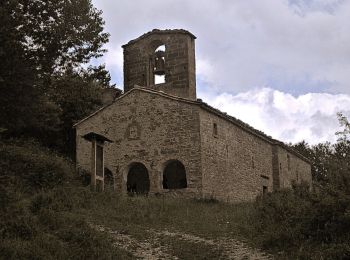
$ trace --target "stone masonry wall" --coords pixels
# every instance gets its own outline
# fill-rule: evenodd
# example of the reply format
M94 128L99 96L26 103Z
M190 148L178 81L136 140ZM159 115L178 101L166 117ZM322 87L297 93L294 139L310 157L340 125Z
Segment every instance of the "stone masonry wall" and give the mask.
M116 191L125 193L128 169L129 165L133 162L141 162L147 167L150 178L150 192L157 193L169 192L162 189L162 173L166 162L172 159L176 159L182 162L186 169L188 188L182 189L180 193L191 194L200 194L201 190L200 142L199 125L199 107L193 104L180 101L144 90L135 89L118 99L114 103L78 125L77 130L77 165L89 171L90 163L91 144L81 137L91 131L104 135L115 142L105 146L105 166L111 170L115 177ZM133 136L129 136L131 126L135 129Z
M222 201L235 202L251 200L263 192L263 186L267 187L268 191L272 191L272 146L267 142L247 132L241 128L214 114L204 110L200 112L201 138L202 142L201 146L202 152L203 196L209 198L215 198ZM217 137L213 133L213 123L217 124Z
M222 201L235 202L246 201L251 200L263 192L263 186L266 186L268 192L281 188L290 188L293 182L300 183L303 181L312 185L311 168L310 164L278 144L274 144L273 140L269 141L252 134L238 126L219 116L206 110L201 110L200 116L201 134L202 173L203 177L202 186L202 196L209 198L215 198ZM217 136L214 132L214 124L216 124L217 132Z
M311 169L311 165L305 161L301 159L292 153L288 151L282 147L277 147L276 151L278 160L278 167L279 173L278 171L279 179L279 188L288 188L292 187L292 182L299 183L304 182L308 183L312 185Z
M124 50L124 91L127 92L136 85L152 88L175 96L188 98L194 100L196 99L195 57L195 37L191 34L182 30L168 30L164 31L153 31L123 46ZM165 46L165 79L166 83L154 85L153 68L150 62L156 48L164 44Z

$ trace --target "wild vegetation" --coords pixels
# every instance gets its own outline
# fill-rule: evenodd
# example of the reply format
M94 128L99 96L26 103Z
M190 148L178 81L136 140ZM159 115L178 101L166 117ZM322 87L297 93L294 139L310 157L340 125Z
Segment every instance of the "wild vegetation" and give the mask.
M242 204L228 204L210 200L169 198L170 197L121 196L111 192L100 193L92 192L75 169L71 161L33 141L13 140L1 140L0 151L0 167L1 171L0 200L0 256L5 259L20 259L81 258L126 259L135 257L126 250L118 246L110 235L98 231L95 227L99 225L118 232L122 235L133 237L140 243L148 240L155 232L169 232L194 235L211 241L225 241L232 239L243 241L252 247L260 248L274 255L279 259L347 259L350 252L349 245L350 237L348 232L350 225L350 195L346 183L349 179L334 178L326 183L316 183L317 189L311 191L305 186L296 186L292 189L274 192L259 198L255 202ZM224 248L184 240L177 236L170 237L159 233L156 242L181 259L203 259L208 258L225 259Z
M111 230L118 230L118 237L133 237L141 243L153 236L159 245L181 259L218 259L227 257L227 243L223 247L218 241L236 239L269 252L282 259L350 259L350 129L350 124L344 116L339 113L339 120L344 129L338 133L339 140L336 144L324 143L311 147L304 142L292 146L311 160L314 183L312 191L302 184L291 189L273 192L251 203L230 205L212 200L179 199L159 197L122 197L110 192L100 193L91 192L84 178L75 169L73 163L74 133L71 127L73 123L87 115L101 104L101 91L107 87L111 87L109 74L102 65L87 68L82 65L104 53L103 44L108 41L108 34L104 32L101 12L93 7L90 0L67 1L15 0L5 0L0 3L0 193L0 258L7 259L127 259L136 257L115 242L113 235L100 232L96 227L100 225ZM180 239L181 235L168 234L184 234L202 238L201 243Z
M110 240L90 227L84 218L74 213L74 209L88 207L90 192L82 187L71 162L35 142L8 140L0 143L0 167L1 171L0 194L0 259L110 259L115 258L128 259L128 254L122 250L113 247Z
M71 124L95 110L101 103L100 96L103 88L110 87L110 76L103 64L94 67L85 65L93 58L100 57L105 51L103 44L107 42L109 35L103 31L104 22L100 11L93 7L90 0L67 1L63 0L48 1L36 0L31 1L19 0L5 0L0 2L0 73L0 120L3 133L7 138L14 137L33 137L45 145L71 156L73 155L74 140L71 128Z

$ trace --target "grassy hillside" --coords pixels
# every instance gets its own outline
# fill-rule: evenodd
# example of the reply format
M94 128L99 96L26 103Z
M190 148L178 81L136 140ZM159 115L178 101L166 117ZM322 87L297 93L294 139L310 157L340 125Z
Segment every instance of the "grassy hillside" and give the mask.
M1 175L0 190L0 258L6 259L127 259L131 256L126 252L113 246L110 239L90 227L84 218L75 213L76 209L87 207L92 194L80 184L79 179L75 172L73 165L67 160L33 142L12 141L7 143L0 143L0 171Z
M139 251L150 252L164 258L171 256L181 259L226 259L230 253L235 254L240 251L243 257L252 251L248 248L260 248L273 254L280 259L343 259L350 256L349 234L343 230L350 230L349 197L343 194L334 193L327 196L309 192L302 187L271 194L252 203L232 205L211 200L202 200L156 197L123 197L113 193L93 193L83 182L70 161L33 142L23 141L13 141L0 144L0 240L0 257L5 259L134 259ZM239 241L245 242L243 247Z

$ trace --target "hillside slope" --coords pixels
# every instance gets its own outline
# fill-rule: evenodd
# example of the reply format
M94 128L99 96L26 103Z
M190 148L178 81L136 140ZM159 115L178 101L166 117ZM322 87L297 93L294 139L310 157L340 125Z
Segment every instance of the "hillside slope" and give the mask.
M97 193L91 192L84 178L77 173L72 162L43 147L34 142L13 140L0 143L0 258L5 259L133 259L137 258L156 259L268 259L272 257L279 259L345 259L350 256L350 234L345 231L350 229L349 207L350 199L346 193L331 191L325 193L309 192L307 188L302 186L273 193L254 202L242 204L231 204L221 203L214 200L186 199L164 197L122 196L112 192ZM264 253L256 248L261 248L268 253Z

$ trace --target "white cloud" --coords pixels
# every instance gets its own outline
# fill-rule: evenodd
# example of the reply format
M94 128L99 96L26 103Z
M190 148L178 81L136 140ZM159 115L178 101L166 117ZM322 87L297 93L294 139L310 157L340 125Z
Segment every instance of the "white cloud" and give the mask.
M110 43L105 47L109 50L108 51L103 57L102 60L106 65L107 71L108 69L112 77L112 81L117 83L117 88L122 88L123 84L122 80L123 78L123 51L121 47L119 46L120 47L115 46Z
M305 139L312 143L336 139L334 133L339 129L335 112L344 111L350 116L350 103L349 99L350 89L350 0L235 0L162 0L120 0L116 1L106 0L93 0L96 7L103 10L106 23L106 31L111 34L110 42L107 47L110 51L103 59L111 73L113 81L119 86L123 85L122 78L123 74L122 45L152 29L181 28L189 30L197 36L196 47L197 77L198 95L211 104L235 116L274 137L286 141L296 142ZM262 89L258 86L270 86Z
M233 93L252 89L257 86L268 85L276 89L297 94L312 92L350 93L350 35L348 31L350 27L350 1L330 0L264 0L239 0L235 1L221 0L163 0L135 1L123 0L114 1L106 0L94 0L95 5L104 11L107 31L111 33L111 41L110 46L118 50L122 44L154 28L182 28L190 30L197 36L197 57L198 67L197 72L198 78L205 81L214 88ZM119 63L106 65L116 71L122 72L121 59Z
M267 134L282 141L295 143L300 141L305 140L312 144L327 141L336 141L335 131L340 130L336 114L338 112L342 112L346 115L350 116L350 95L340 94L335 95L322 93L311 93L302 95L295 97L289 94L268 88L259 88L235 95L223 93L216 96L211 93L206 92L198 93L203 100L213 106L233 116L238 118L256 128L263 131Z

